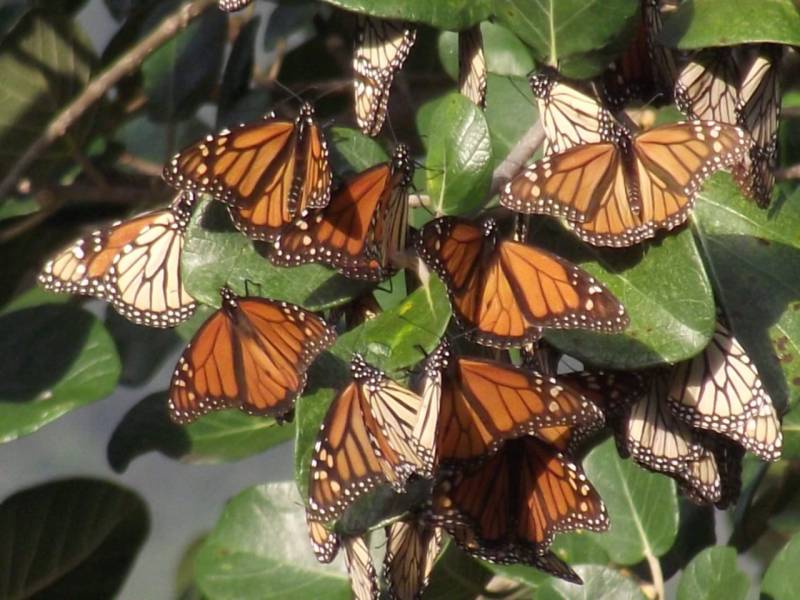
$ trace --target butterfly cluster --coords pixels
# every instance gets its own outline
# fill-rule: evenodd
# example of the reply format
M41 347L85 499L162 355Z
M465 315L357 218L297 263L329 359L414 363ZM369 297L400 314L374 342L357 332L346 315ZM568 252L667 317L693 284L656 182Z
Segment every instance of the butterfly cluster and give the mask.
M674 478L691 501L725 507L737 500L744 452L769 462L780 458L782 438L779 418L749 356L721 321L707 350L686 363L636 373L564 368L570 361L540 339L545 329L584 330L608 335L624 332L630 321L621 301L584 269L519 237L507 237L497 219L438 216L417 230L409 228L409 193L415 164L408 146L397 144L391 158L335 184L323 128L306 102L292 120L269 114L262 120L212 134L180 151L164 168L163 180L177 191L171 205L95 231L54 256L39 275L45 289L102 298L135 324L172 328L191 316L197 306L180 279L184 238L198 195L209 195L226 207L234 226L248 238L269 245L266 261L285 268L318 262L361 282L382 282L408 263L398 260L411 252L447 286L453 319L449 335L419 364L408 382L397 381L354 353L347 380L331 403L317 435L310 463L306 515L312 547L319 561L329 562L343 549L356 598L376 598L381 592L366 533L343 525L361 497L384 485L412 500L385 528L386 546L383 575L390 598L420 598L446 534L467 553L492 562L529 564L570 582L581 582L575 571L550 549L557 533L578 530L603 531L610 525L605 505L580 463L589 441L610 431L621 453L646 468ZM598 246L627 247L684 224L705 180L718 170L729 169L746 194L765 206L771 196L776 149L779 50L771 46L703 52L684 61L656 43L661 17L655 0L644 0L640 30L627 53L590 87L569 81L549 67L529 77L546 135L543 158L523 168L501 191L500 204L513 212L557 217L584 242ZM287 422L306 385L309 366L337 341L332 318L277 299L238 295L227 286L220 288L220 307L199 328L174 368L167 402L171 420L184 425L213 410L234 409ZM356 121L364 133L377 136L386 120L392 83L414 44L416 32L410 24L359 16L353 64ZM460 91L481 109L486 104L486 64L479 27L459 33ZM675 101L691 120L637 132L617 114L632 99ZM368 296L358 307L359 319L370 319L380 308ZM222 10L242 9L248 1L219 0Z

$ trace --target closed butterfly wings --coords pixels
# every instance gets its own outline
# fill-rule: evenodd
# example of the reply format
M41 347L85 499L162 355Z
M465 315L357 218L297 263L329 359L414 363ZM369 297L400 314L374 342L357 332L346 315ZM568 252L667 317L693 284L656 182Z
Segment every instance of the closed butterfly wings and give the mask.
M243 125L233 130L225 130L183 150L164 168L163 177L172 186L212 195L226 204L237 228L253 239L273 241L284 226L305 210L326 206L329 200L331 179L327 147L320 128L313 119L313 108L305 103L294 121L278 119L269 114L262 122Z
M715 334L706 350L691 360L678 364L673 371L667 400L675 413L693 427L718 433L734 441L763 460L771 461L778 460L781 454L782 438L780 423L771 399L764 389L757 371L751 360L735 337L722 324L717 323Z
M578 267L554 255L531 246L506 240L497 241L495 223L489 220L479 226L463 219L447 217L430 222L420 231L416 246L421 257L444 281L448 289L455 316L477 343L502 348L523 344L539 339L542 327L587 329L604 332L619 332L627 326L628 319L623 306L597 281Z
M632 137L622 136L618 143L605 142L584 145L547 157L525 169L508 183L501 196L501 204L513 210L526 213L550 214L554 216L571 215L567 224L583 241L602 246L630 246L652 237L661 229L672 229L686 220L702 183L716 171L736 164L744 158L751 144L748 136L738 127L707 121L690 121L658 127Z
M676 81L674 94L676 106L690 119L711 120L727 124L737 124L736 109L739 96L738 86L740 78L739 70L731 48L719 48L703 50L694 55L682 69Z
M459 91L481 109L485 108L487 87L487 68L483 45L483 39L479 24L458 33L459 66Z
M183 286L180 265L185 233L196 197L189 193L180 193L169 208L149 212L96 231L85 238L80 239L48 261L39 277L39 282L49 291L89 295L111 302L118 312L135 323L158 328L173 327L193 315L196 305Z
M251 3L253 0L219 0L218 5L221 10L227 12L235 12L241 10Z
M384 560L384 578L388 584L388 597L394 600L419 600L428 584L433 567L442 545L442 529L428 523L422 514L413 513L397 521L386 528L386 552Z
M321 318L295 305L262 298L236 296L230 289L221 289L222 307L209 318L198 331L180 358L172 378L169 395L170 416L177 423L186 424L213 410L236 408L253 415L269 415L280 419L291 410L293 401L303 390L306 380L306 370L319 353L332 345L335 337Z
M305 214L286 229L275 243L271 261L282 266L294 266L310 262L321 262L335 268L350 278L380 282L395 271L391 263L392 256L405 247L408 224L408 187L414 170L406 146L399 145L391 162L377 165L355 176L343 185L326 208Z
M416 30L405 22L378 19L359 15L353 60L356 121L360 129L367 135L374 136L379 133L385 120L391 87L396 73L401 69L416 39Z

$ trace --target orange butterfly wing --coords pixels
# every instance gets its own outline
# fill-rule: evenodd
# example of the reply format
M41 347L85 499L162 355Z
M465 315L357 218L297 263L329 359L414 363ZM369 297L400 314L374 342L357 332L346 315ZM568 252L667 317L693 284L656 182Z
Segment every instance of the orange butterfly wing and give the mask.
M237 408L249 414L274 416L279 419L290 410L294 399L301 393L305 385L307 368L318 354L332 345L334 337L323 321L312 313L288 303L256 298L238 298L224 287L223 306L201 328L181 356L172 379L169 404L171 417L178 423L188 423L205 413L224 408Z
M485 222L483 230L463 219L443 218L427 224L418 238L417 247L424 261L438 273L447 285L455 315L476 342L501 349L538 340L542 327L586 329L605 332L619 332L628 325L628 317L618 300L592 277L575 265L543 250L511 241L494 242L495 230L492 222Z
M175 156L164 170L163 176L167 183L179 188L210 194L229 205L230 214L238 228L251 238L272 241L283 227L306 208L325 205L328 199L330 183L330 170L327 160L327 149L320 130L313 122L313 109L306 103L295 121L277 119L270 115L262 122L243 125L234 130L225 130L185 149Z

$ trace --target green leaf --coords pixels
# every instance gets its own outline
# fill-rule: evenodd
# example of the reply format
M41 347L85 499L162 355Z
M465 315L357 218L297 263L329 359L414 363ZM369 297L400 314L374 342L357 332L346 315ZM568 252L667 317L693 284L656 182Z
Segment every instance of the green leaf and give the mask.
M686 568L681 578L677 594L677 600L742 600L747 597L750 584L747 576L739 570L736 562L737 556L735 549L727 546L713 546L706 549L696 556Z
M5 314L0 319L0 441L6 442L31 433L69 412L103 398L113 391L120 375L121 366L113 341L99 320L87 312L74 306L62 304L53 304L27 308Z
M148 532L149 520L147 509L141 498L127 489L100 480L78 478L47 483L15 493L0 504L0 571L5 575L0 580L0 598L80 598L84 600L103 600L116 596Z
M489 22L485 22L480 24L487 72L503 76L525 77L533 70L535 65L530 50L512 33L504 27ZM458 60L458 33L445 31L440 34L438 42L439 57L445 70L457 82L459 69Z
M243 491L227 504L216 526L200 548L195 561L196 581L204 596L210 600L266 600L274 598L284 600L316 598L348 600L351 596L349 581L339 565L321 565L316 561L308 541L302 501L292 483L284 482L257 486Z
M458 30L466 28L480 21L487 19L491 13L491 0L438 0L434 1L426 0L324 0L333 5L351 11L379 17L425 23L434 27L442 29Z
M651 473L639 467L629 460L622 460L618 455L612 440L608 440L589 453L584 463L587 478L594 484L607 506L611 524L608 531L600 534L592 534L598 543L606 550L613 561L622 565L630 565L638 563L648 555L659 557L669 550L675 540L678 529L678 507L674 481L662 475Z
M322 355L309 374L310 390L296 402L295 479L304 497L307 493L308 472L314 442L329 405L335 394L334 389L342 388L349 377L348 366L354 352L360 352L369 363L386 371L390 376L397 377L402 375L401 370L417 363L424 357L420 350L431 353L444 333L450 318L450 305L444 285L433 275L428 285L419 288L398 305L339 337L330 351Z
M577 566L576 571L583 580L583 585L577 585L552 577L536 591L536 600L643 600L647 598L634 581L611 568L597 565Z
M436 106L430 108L430 118L427 128L418 127L427 144L426 173L426 190L431 199L430 209L437 215L470 213L481 206L491 181L492 149L487 122L482 111L463 95L454 92L434 101Z
M7 172L20 156L20 152L34 142L50 122L85 86L88 81L95 58L90 44L73 20L57 12L37 9L28 13L0 45L0 71L3 75L3 84L0 90L0 129L5 137L5 143L0 144L0 172ZM73 160L72 147L82 147L93 114L90 110L85 117L38 158L34 172L46 176L51 169L69 164Z
M675 362L688 359L703 350L710 340L715 322L715 308L711 285L690 231L685 229L677 233L667 234L654 243L647 243L624 250L596 248L586 244L577 244L574 239L563 236L551 238L555 243L543 243L548 239L542 235L542 243L564 257L578 264L604 284L623 303L630 317L630 327L622 334L610 336L579 331L547 331L546 338L562 350L593 365L625 369L638 369L666 362ZM534 233L532 239L539 242L539 237Z
M326 134L331 150L330 158L333 171L338 174L349 172L359 172L367 169L375 165L389 160L389 156L382 146L375 140L356 129L337 126L330 129Z
M0 8L0 41L12 31L21 20L31 9L30 3L26 0L7 0L6 5Z
M173 350L177 349L180 339L172 329L162 329L138 326L120 315L114 310L108 310L105 324L117 347L122 364L122 372L120 378L120 383L126 385L141 385L151 378L163 365L165 358L170 356Z
M583 564L597 564L604 565L610 562L608 554L603 547L599 545L595 537L583 531L577 531L557 535L551 549L557 556L572 566ZM487 566L494 572L531 587L536 588L553 578L545 572L530 566L518 564L512 565L488 564Z
M208 97L216 84L222 69L225 48L227 41L227 17L223 12L216 10L207 10L178 34L147 57L142 66L145 93L148 98L148 113L153 120L161 122L185 119L192 115ZM145 25L146 32L176 7L176 3L164 2L156 8L150 18L149 27Z
M166 456L188 463L200 463L207 464L240 460L265 451L292 438L294 434L294 427L290 424L280 426L271 418L250 416L237 410L227 410L205 415L186 427L177 425L170 420L167 405L167 390L148 395L126 413L113 432L107 448L107 457L110 465L117 472L124 472L134 458L152 451L157 451Z
M495 75L490 73L487 78L487 100L485 114L489 126L493 155L493 168L497 167L508 155L510 151L538 118L538 110L527 80L520 77L506 77Z
M742 197L733 184L726 178L715 177L706 185L694 213L694 230L714 285L716 296L730 322L733 331L756 365L763 382L777 407L797 405L800 394L800 286L796 275L800 267L800 194L795 194L774 211L763 211ZM795 442L787 440L790 446Z
M260 28L260 15L255 15L252 19L248 20L241 29L232 46L230 54L226 62L219 94L217 120L217 125L219 129L232 123L231 117L236 113L237 104L249 94L255 59L256 38Z
M277 267L255 249L253 243L232 227L225 208L219 203L204 199L197 207L187 232L182 259L182 271L187 291L196 299L211 306L219 306L219 288L226 284L241 295L249 291L260 296L286 301L301 305L312 311L318 311L345 303L360 294L369 286L365 283L351 281L322 265L310 264L294 268Z
M763 578L761 591L762 596L770 600L792 600L796 598L798 589L800 585L800 571L798 567L800 560L800 533L793 536L774 558L765 573Z
M780 44L795 45L800 44L800 13L794 0L740 0L733 2L726 0L688 0L679 6L677 10L665 19L660 40L667 45L684 49L690 49L720 46L730 46L758 42L772 42Z
M639 13L639 3L632 0L495 0L494 6L497 19L512 31L533 49L535 57L540 62L558 67L565 75L577 77L588 77L597 74L605 68L612 57L598 51L610 46L618 45L620 35L631 28Z
M35 198L8 198L0 204L0 221L31 214L39 211L41 207Z
M483 597L483 593L492 576L488 563L476 560L462 551L453 543L448 543L436 564L431 577L429 585L424 594L425 600L472 600L479 597Z

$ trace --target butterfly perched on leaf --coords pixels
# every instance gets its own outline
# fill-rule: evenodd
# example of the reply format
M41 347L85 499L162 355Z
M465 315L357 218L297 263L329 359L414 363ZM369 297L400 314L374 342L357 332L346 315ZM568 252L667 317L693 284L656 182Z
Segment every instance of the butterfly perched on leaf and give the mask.
M402 67L416 39L416 29L407 23L364 16L358 16L353 62L356 121L361 131L370 136L376 136L381 130L386 117L390 92L395 75Z
M416 245L419 255L440 277L447 287L455 316L471 338L481 344L501 348L521 345L538 339L543 328L585 329L608 333L621 332L628 324L628 318L621 303L593 277L575 265L546 251L522 243L498 239L496 224L489 219L478 225L461 218L443 217L426 224L418 234Z
M500 450L475 469L456 470L454 474L441 479L435 487L432 503L432 519L450 533L462 548L480 558L499 563L527 563L570 581L580 581L573 571L547 551L556 533L580 529L603 532L608 526L608 517L602 500L579 466L552 446L532 436L524 436L506 442Z
M718 170L731 167L745 159L752 145L750 138L741 128L712 121L689 121L660 126L634 135L622 135L617 142L588 143L546 157L523 169L503 189L500 201L506 207L517 212L543 214L567 218L566 224L583 240L593 245L620 247L630 246L652 237L661 229L670 230L686 221L704 181Z
M339 392L329 407L317 436L309 474L307 518L313 521L329 522L339 517L352 502L381 483L390 483L397 491L403 491L408 480L413 474L426 472L424 462L419 456L410 437L423 399L396 383L379 370L367 364L359 355L355 355L351 363L352 381Z
M320 317L294 304L257 297L239 297L225 286L220 291L222 306L201 326L179 359L170 384L168 406L172 420L180 424L186 424L211 411L229 408L237 408L251 415L263 415L283 419L292 410L294 400L305 388L307 369L318 355L333 344L335 336Z
M160 328L173 327L190 317L195 311L196 303L184 288L180 267L185 234L197 196L191 193L179 193L168 208L151 211L111 225L78 240L57 254L46 263L39 277L40 284L49 291L93 296L110 302L120 314L137 324Z
M331 177L327 146L321 129L314 119L313 107L305 102L295 120L278 119L272 113L259 122L246 124L211 135L179 152L164 168L163 179L173 187L211 195L228 205L230 214L237 228L253 239L273 241L283 228L306 210L326 206L330 198Z
M770 203L775 180L774 171L777 164L778 147L777 140L781 103L781 87L780 72L783 49L780 45L761 44L749 53L747 63L743 69L743 76L739 92L739 98L736 108L737 124L750 134L754 142L749 154L749 161L741 162L736 171L736 177L745 195L754 199L759 206L767 207Z
M398 145L390 162L374 166L352 177L339 188L328 206L322 209L305 213L285 229L275 243L271 259L274 264L289 267L311 262L319 262L333 267L349 278L380 282L395 272L391 261L394 255L405 248L408 225L408 189L413 173L413 165L406 146Z
M604 420L602 412L591 402L565 382L498 361L454 355L448 342L442 341L435 351L427 358L419 384L423 401L413 439L420 447L419 454L427 457L436 467L471 464L485 460L499 449L505 441L528 434L537 436L563 450L572 445L565 437L568 431L580 431L583 436L602 427Z
M458 33L459 81L459 91L481 109L485 108L487 87L487 68L483 45L483 39L479 24Z
M534 96L537 100L538 109L545 133L543 152L545 157L586 143L611 142L618 140L623 129L612 114L590 90L582 90L577 83L567 82L552 67L546 67L529 75L529 83ZM570 212L562 216L569 217Z

